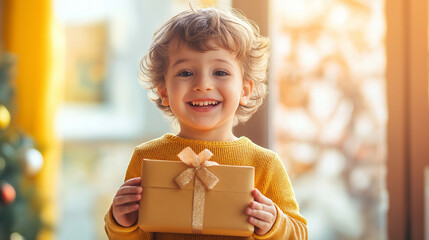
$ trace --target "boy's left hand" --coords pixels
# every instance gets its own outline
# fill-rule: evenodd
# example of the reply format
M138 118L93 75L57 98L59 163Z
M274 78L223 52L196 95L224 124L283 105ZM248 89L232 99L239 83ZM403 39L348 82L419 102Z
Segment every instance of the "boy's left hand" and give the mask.
M272 227L276 219L277 215L277 211L275 206L271 199L264 196L258 189L253 189L252 193L254 200L246 210L246 214L250 216L249 217L248 222L255 226L255 233L259 235L263 235L267 233Z

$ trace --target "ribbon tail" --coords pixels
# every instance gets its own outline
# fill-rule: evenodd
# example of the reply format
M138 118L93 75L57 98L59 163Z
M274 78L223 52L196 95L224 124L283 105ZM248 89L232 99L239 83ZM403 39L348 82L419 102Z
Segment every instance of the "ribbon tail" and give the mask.
M205 204L205 189L200 179L199 178L195 178L195 182L193 195L193 199L192 220L192 232L197 234L201 234L203 231L204 208Z
M175 179L175 181L181 189L187 185L193 178L195 174L195 169L193 168L189 168L184 171L178 176Z
M211 172L204 167L202 168L201 168L195 173L204 185L205 188L209 190L212 190L214 187L219 181L219 179Z

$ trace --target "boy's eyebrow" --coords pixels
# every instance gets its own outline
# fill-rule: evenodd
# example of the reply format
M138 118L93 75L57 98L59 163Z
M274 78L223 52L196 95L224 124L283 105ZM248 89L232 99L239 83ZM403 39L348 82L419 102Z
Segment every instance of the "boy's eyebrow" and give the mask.
M189 61L189 59L185 58L181 58L183 59L179 59L175 61L172 65L172 67L175 67L177 65L181 64L181 63Z
M232 63L229 61L222 59L216 59L214 60L220 62L225 63L232 66Z

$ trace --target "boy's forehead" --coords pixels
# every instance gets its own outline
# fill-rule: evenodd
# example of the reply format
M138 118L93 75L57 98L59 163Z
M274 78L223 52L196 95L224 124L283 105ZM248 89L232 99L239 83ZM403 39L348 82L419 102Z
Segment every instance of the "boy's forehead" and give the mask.
M200 42L200 44L198 45L194 45L194 47L190 44L183 40L179 38L173 38L168 44L168 55L173 54L181 50L186 49L193 51L200 52L205 52L213 50L217 50L222 49L228 51L233 55L236 56L236 54L223 47L222 47L220 43L214 39L208 39L208 40L204 42Z

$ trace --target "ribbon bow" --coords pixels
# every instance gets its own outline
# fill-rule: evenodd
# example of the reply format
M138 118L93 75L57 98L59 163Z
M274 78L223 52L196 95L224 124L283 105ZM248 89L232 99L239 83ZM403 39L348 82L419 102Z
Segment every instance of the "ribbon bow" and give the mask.
M182 162L183 162L190 167L182 172L175 180L179 187L182 188L186 186L193 178L195 181L193 195L192 222L192 233L202 233L203 225L204 210L205 194L206 189L211 191L219 181L219 180L214 174L208 171L207 167L218 165L218 163L208 160L213 154L206 148L197 155L190 147L187 147L177 155Z

